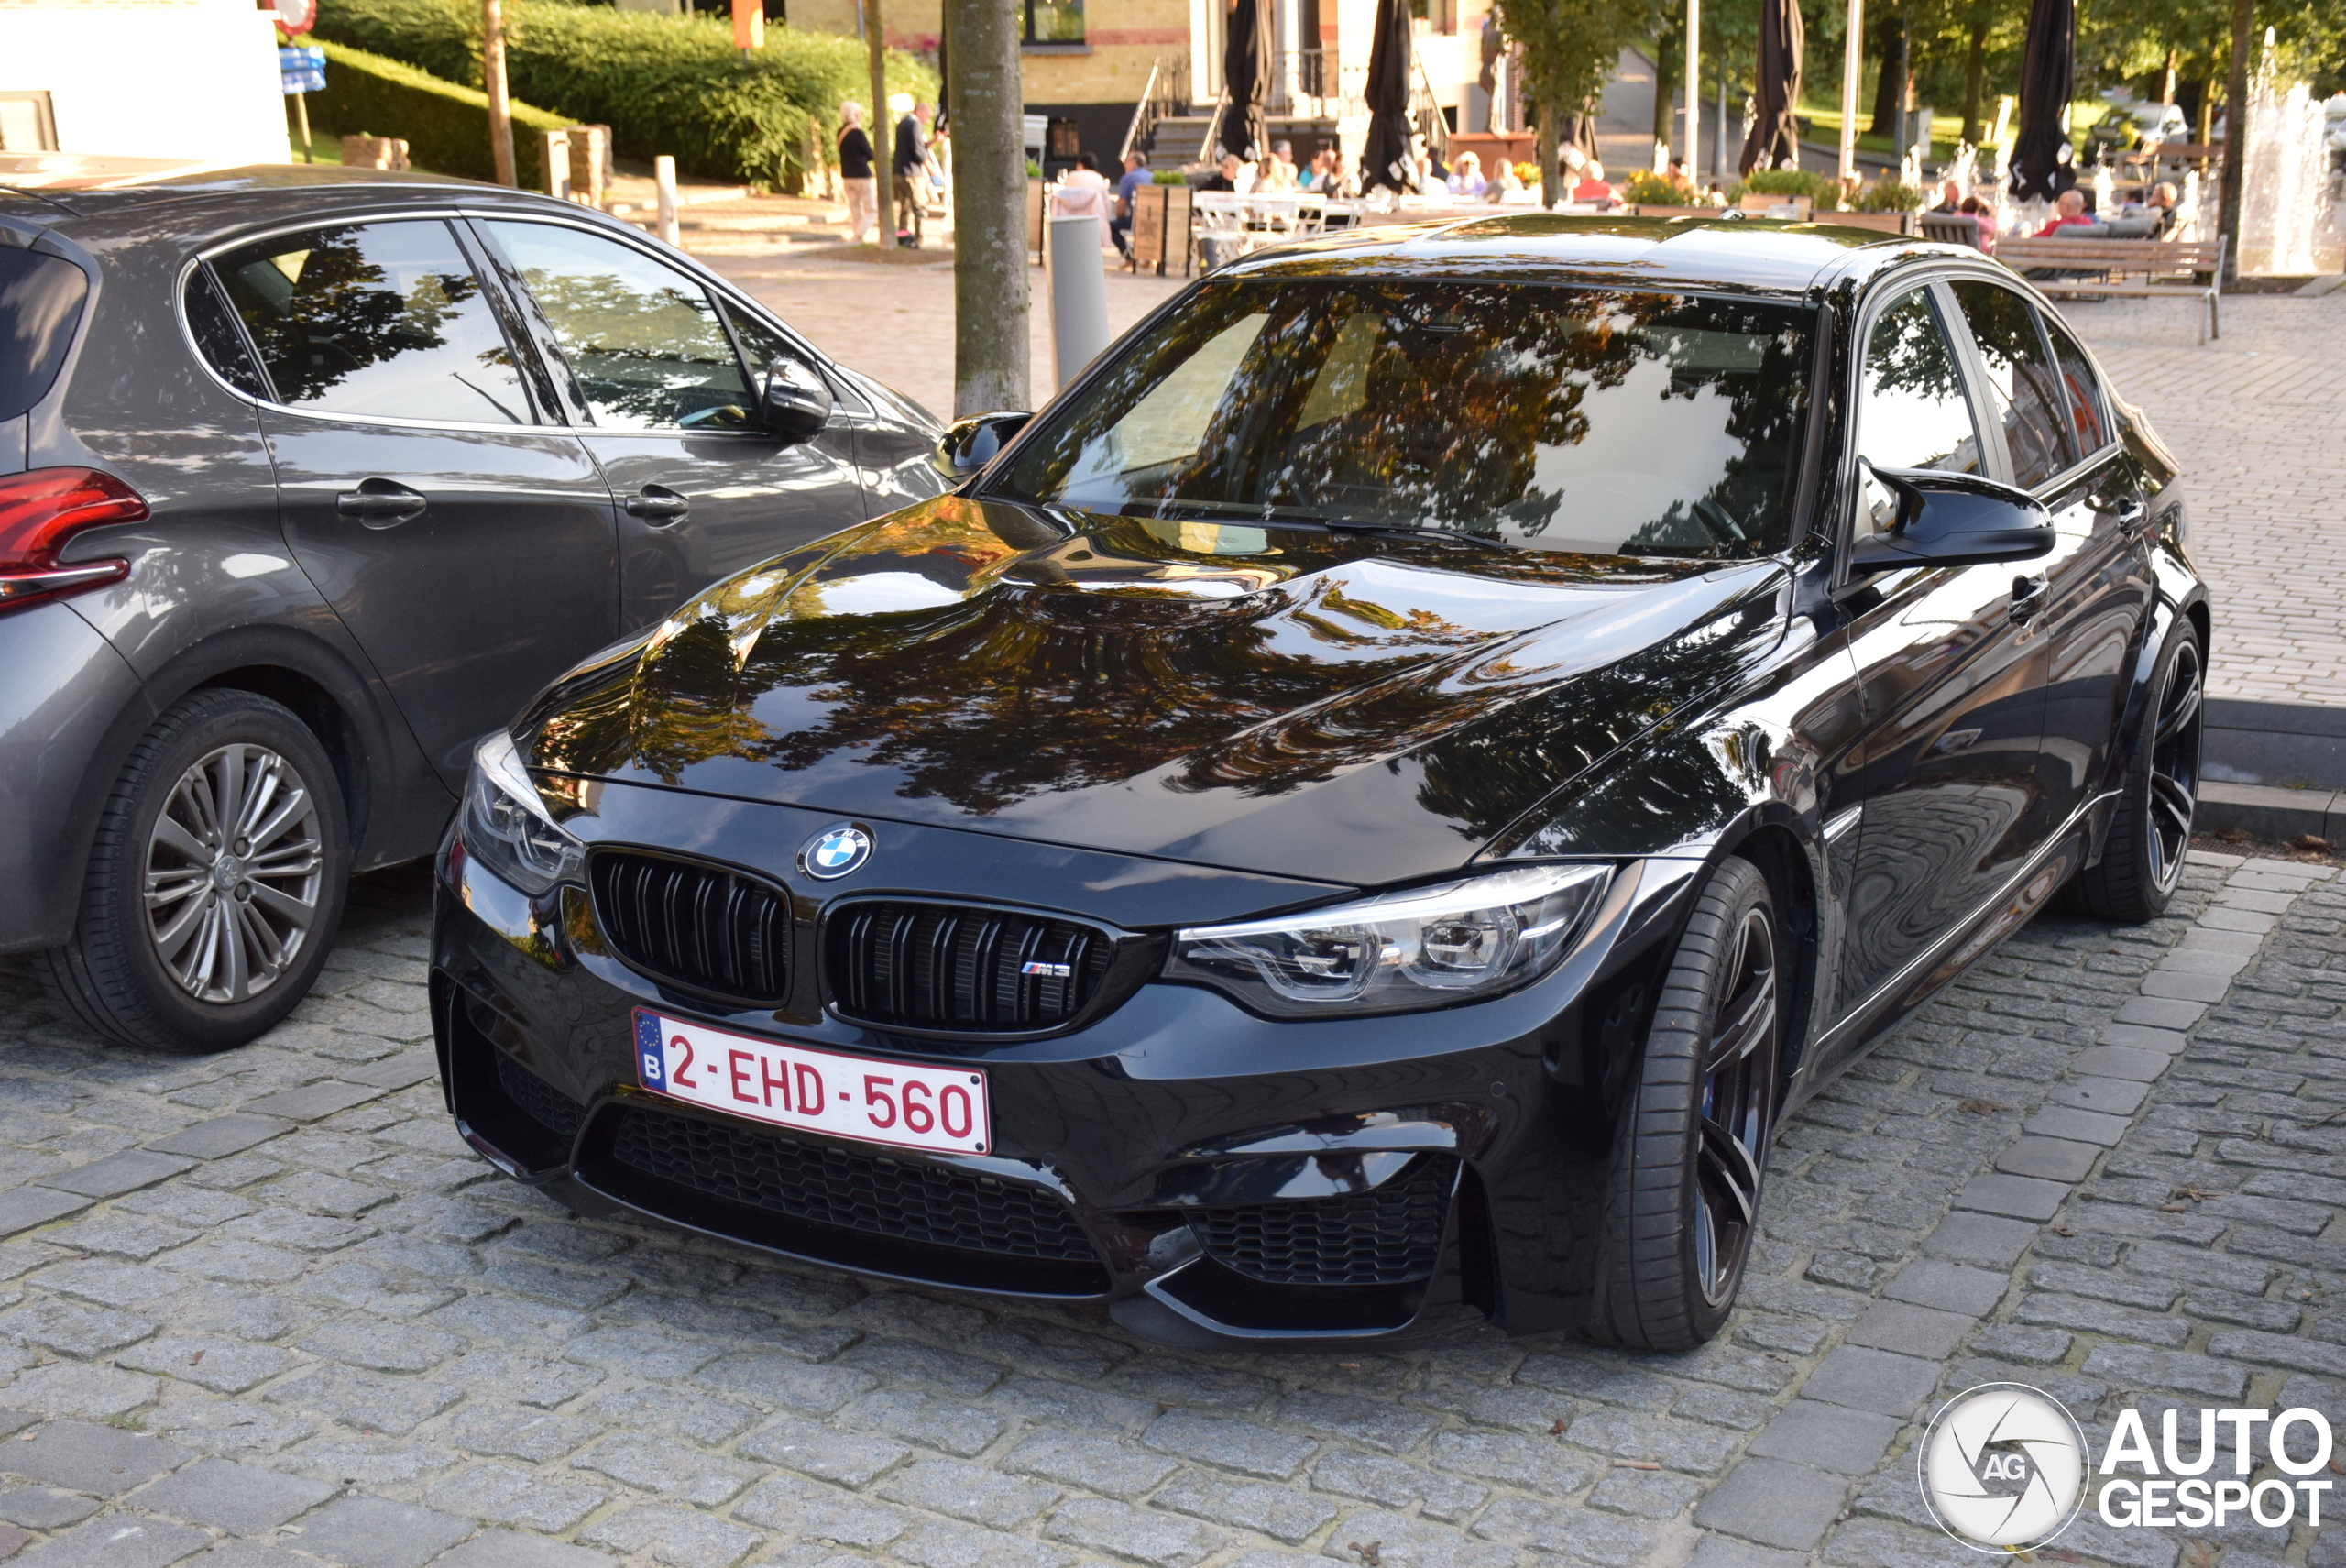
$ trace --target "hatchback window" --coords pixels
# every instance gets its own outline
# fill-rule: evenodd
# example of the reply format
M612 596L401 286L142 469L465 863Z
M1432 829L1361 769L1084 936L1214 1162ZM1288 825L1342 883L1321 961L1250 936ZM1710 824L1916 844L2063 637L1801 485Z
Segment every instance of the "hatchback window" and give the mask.
M1978 347L1996 415L2001 423L2016 484L2027 488L2040 485L2076 461L2079 455L2068 441L2066 404L2031 305L2018 294L1990 282L1966 280L1954 284L1954 291Z
M494 221L485 225L519 270L568 362L597 426L624 430L684 429L743 430L754 425L755 397L707 292L697 281L627 246L561 225Z
M2053 349L2055 363L2059 372L2070 428L2079 457L2096 453L2110 442L2110 424L2098 376L2078 343L2065 328L2048 315L2041 318Z
M1312 521L1451 530L1527 548L1608 554L1735 558L1780 550L1789 542L1791 486L1805 418L1811 318L1795 307L1621 291L1485 282L1236 280L1206 285L1051 420L1004 479L1006 493L1030 500L1143 516Z
M276 237L225 253L212 264L259 355L278 402L302 410L448 423L528 423L532 415L512 356L471 265L447 225L436 220L411 220L324 227Z
M1867 338L1858 422L1859 454L1870 463L1886 467L1941 469L1967 473L1981 472L1979 442L1973 412L1950 343L1942 329L1927 289L1917 288L1897 298L1878 316Z
M0 247L0 421L22 416L46 395L55 379L79 321L87 291L87 279L80 268L64 259L16 247Z

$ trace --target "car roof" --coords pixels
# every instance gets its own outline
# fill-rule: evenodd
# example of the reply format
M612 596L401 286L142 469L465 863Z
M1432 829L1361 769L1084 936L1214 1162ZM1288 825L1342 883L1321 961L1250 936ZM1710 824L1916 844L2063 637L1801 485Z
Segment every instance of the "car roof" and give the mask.
M1586 216L1530 213L1382 226L1300 241L1256 253L1217 272L1216 276L1297 277L1374 275L1584 282L1802 297L1831 274L1856 269L1868 273L1903 258L1958 250L1878 231L1823 224L1721 218Z
M376 197L437 192L443 200L531 194L457 177L324 165L287 164L194 170L155 177L125 179L94 174L87 181L68 176L14 185L0 172L0 197L9 198L9 215L60 223L74 217L104 217L165 203L206 199L262 197L274 192L299 200L340 192Z

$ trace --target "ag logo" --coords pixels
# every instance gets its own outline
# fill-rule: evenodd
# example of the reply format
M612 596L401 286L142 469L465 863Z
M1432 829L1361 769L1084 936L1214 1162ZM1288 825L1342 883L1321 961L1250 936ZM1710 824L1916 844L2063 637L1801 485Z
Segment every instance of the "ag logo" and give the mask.
M808 841L800 855L801 867L808 876L828 881L845 876L865 864L872 851L872 839L868 830L856 824L839 824L823 831Z
M2081 1507L2088 1455L2082 1432L2066 1409L2038 1389L2017 1384L1988 1384L1968 1390L1947 1403L1934 1419L1917 1451L1921 1490L1937 1522L1959 1542L1983 1552L2026 1551L2046 1543L2066 1529Z

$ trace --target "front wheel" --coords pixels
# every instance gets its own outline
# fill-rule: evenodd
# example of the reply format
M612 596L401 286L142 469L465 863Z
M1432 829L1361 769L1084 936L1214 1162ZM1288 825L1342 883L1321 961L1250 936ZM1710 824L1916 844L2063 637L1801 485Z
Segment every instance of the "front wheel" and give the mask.
M2138 925L2159 917L2179 884L2189 848L2200 773L2203 731L2204 658L2200 634L2187 618L2178 622L2162 649L2151 687L2151 700L2133 741L2133 750L2100 863L2079 872L2065 891L2064 905L2071 913Z
M1647 1351L1690 1351L1716 1335L1734 1303L1755 1234L1762 1174L1781 1100L1783 999L1779 929L1766 880L1753 863L1731 859L1700 893L1663 984L1617 1138L1606 1204L1590 1333L1605 1343Z
M118 1043L164 1050L214 1050L247 1041L282 1019L307 991L324 962L338 924L349 867L342 803L331 764L314 735L287 707L242 690L206 690L175 703L134 747L102 814L72 939L44 956L49 988L85 1024Z

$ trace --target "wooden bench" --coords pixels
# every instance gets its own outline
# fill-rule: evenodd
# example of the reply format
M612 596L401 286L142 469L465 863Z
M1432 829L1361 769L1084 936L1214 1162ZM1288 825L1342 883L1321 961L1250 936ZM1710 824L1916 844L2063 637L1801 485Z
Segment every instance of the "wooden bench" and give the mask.
M2199 341L2220 335L2218 303L2224 241L2189 242L2049 238L2004 238L1996 245L1996 258L2049 295L2090 298L2150 297L2188 298L2205 302ZM2034 276L2048 269L2062 276Z

